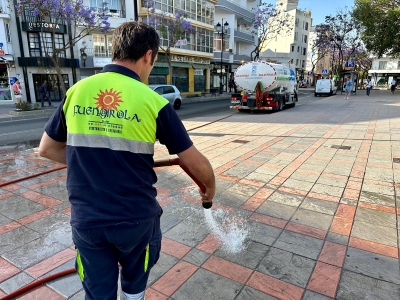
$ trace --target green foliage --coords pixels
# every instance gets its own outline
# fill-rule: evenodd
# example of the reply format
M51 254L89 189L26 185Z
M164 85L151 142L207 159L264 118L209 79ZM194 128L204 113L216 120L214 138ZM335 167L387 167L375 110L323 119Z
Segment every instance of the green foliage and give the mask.
M363 28L362 35L362 39L367 49L375 54L376 56L381 57L385 54L394 57L400 57L400 1L396 0L389 1L385 0L355 0L355 4L353 14L356 19L362 24Z
M28 111L35 110L39 109L40 106L39 103L35 103L33 106L30 102L21 101L20 103L15 103L15 109L17 110L24 111Z

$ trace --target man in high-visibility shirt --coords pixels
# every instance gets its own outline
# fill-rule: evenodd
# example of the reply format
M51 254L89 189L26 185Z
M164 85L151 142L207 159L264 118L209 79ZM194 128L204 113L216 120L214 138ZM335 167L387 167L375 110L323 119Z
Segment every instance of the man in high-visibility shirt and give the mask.
M205 192L199 192L203 202L211 202L215 193L215 177L210 163L194 146L178 116L168 101L142 83L149 75L157 58L160 38L153 28L143 23L127 22L118 27L113 33L112 64L105 66L101 73L79 81L67 91L66 97L45 126L45 130L39 148L39 155L67 165L67 186L71 209L71 221L73 240L77 250L76 267L86 293L86 299L117 299L118 262L121 266L121 299L143 299L150 270L158 259L161 246L160 218L162 210L155 198L157 193L153 185L157 179L153 167L154 144L157 139L168 148L169 154L177 154L181 161L207 187Z

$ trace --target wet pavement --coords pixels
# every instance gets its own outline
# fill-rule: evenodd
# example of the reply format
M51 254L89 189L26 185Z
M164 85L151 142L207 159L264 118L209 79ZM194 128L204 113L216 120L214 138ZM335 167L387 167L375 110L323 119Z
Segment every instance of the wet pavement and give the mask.
M157 168L158 199L164 210L162 221L163 238L161 258L151 272L145 300L166 299L182 300L211 299L241 300L290 299L371 299L398 300L400 296L399 250L400 220L400 200L397 195L400 187L400 94L373 90L370 97L365 97L363 91L345 101L341 95L317 98L313 104L300 106L277 113L238 113L226 119L190 131L191 137L198 149L211 160L217 179L217 194L211 211L217 222L227 233L236 225L246 233L242 251L236 253L209 227L194 184L178 166ZM75 255L69 222L70 209L65 185L66 171L62 166L39 157L34 149L0 150L0 298L33 281L73 267ZM16 299L85 299L78 275L72 274L49 282L28 292ZM155 160L169 157L165 148L156 144ZM194 119L183 122L188 130L208 123ZM50 170L55 171L23 180L18 179Z

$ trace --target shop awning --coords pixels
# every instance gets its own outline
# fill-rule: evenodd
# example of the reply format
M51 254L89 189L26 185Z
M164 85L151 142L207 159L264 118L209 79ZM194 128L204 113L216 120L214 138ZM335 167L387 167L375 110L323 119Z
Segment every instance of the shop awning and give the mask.
M3 62L14 61L14 59L13 55L7 54L5 55L0 56L0 62Z
M157 62L156 60L155 65L155 67L168 67L168 63L166 62Z
M210 67L210 65L200 64L192 64L192 67L195 69L209 69Z
M192 64L185 63L179 62L171 62L171 65L174 67L188 68L192 68Z

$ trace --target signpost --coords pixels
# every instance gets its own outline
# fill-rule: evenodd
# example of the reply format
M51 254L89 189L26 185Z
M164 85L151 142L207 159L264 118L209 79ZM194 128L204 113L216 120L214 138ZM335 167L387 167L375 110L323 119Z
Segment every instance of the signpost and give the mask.
M326 69L322 69L321 74L324 75L328 75L329 71Z

